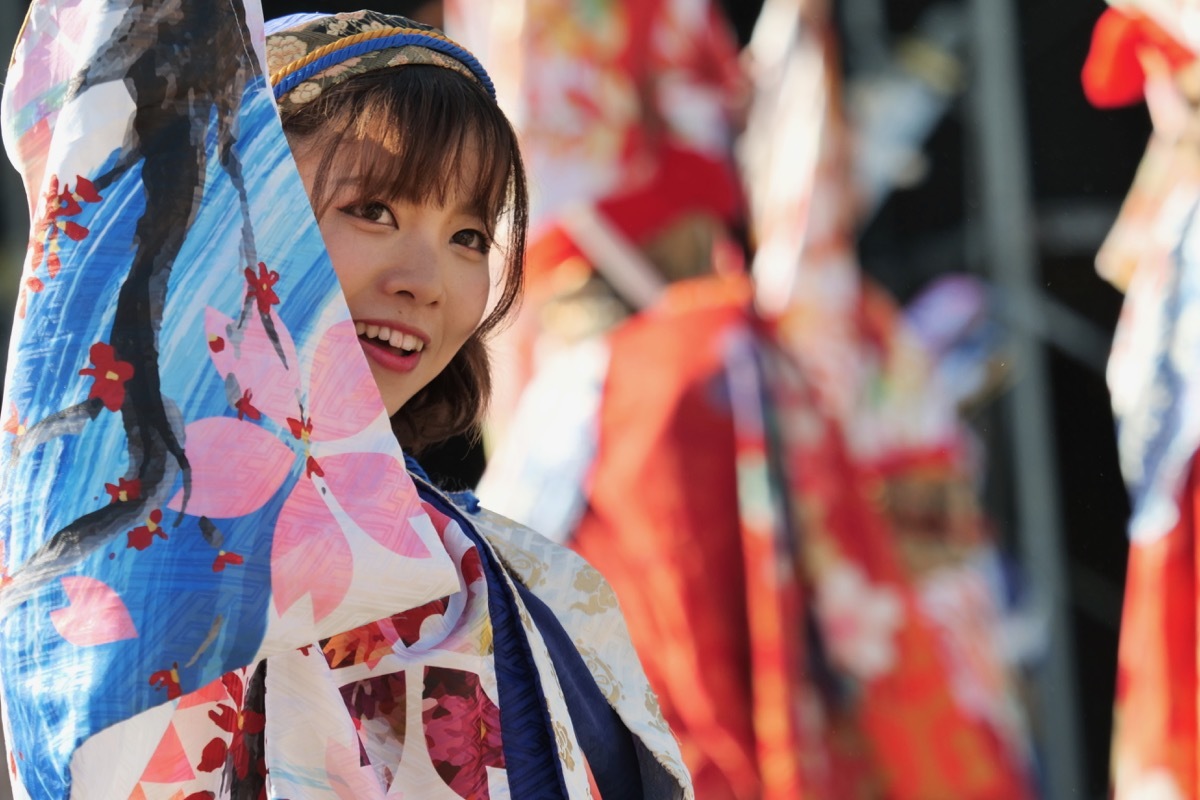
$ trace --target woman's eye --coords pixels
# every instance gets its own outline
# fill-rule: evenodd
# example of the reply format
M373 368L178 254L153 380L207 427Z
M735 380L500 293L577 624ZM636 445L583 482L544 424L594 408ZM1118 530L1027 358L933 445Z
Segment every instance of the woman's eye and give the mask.
M394 225L396 221L391 211L385 203L373 201L350 205L342 210L352 215L373 223Z
M452 243L468 247L481 253L486 254L490 251L491 241L487 234L478 230L472 229L464 229L455 233L452 238Z

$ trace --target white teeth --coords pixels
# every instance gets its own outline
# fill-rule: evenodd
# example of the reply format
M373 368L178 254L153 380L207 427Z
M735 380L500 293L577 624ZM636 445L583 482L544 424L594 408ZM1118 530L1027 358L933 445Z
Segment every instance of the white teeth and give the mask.
M375 338L387 343L394 348L411 352L422 352L425 346L424 341L415 335L391 329L387 326L375 325L355 321L356 335L371 338Z
M406 351L413 352L420 352L424 346L424 342L414 335L397 331L392 331L389 339L389 343L392 347Z

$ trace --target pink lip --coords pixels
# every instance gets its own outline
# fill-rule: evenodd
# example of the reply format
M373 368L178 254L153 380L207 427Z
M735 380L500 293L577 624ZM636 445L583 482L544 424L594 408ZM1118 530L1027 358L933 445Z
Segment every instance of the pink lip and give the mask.
M388 370L401 373L407 373L416 369L425 350L408 355L401 355L377 339L368 339L359 337L359 342L368 358ZM354 320L369 325L385 326L394 331L399 331L415 336L423 341L427 348L429 344L429 337L421 331L410 327L392 322L376 320Z
M388 370L404 373L410 372L415 369L420 360L422 353L415 353L411 355L401 355L392 350L378 340L360 338L360 344L368 358Z

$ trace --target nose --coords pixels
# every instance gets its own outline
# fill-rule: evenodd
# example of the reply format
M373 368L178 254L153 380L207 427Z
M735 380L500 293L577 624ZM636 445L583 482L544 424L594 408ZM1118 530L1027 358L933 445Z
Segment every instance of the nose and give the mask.
M387 294L406 297L421 305L436 305L442 301L445 293L444 266L442 262L442 253L433 236L420 230L410 230L399 236L394 248L388 255L388 267L380 275L380 289Z

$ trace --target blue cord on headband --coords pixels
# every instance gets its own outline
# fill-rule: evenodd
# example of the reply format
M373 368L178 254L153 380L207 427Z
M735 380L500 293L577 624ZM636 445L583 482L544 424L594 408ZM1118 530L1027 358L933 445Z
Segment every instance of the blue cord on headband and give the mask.
M476 58L468 51L456 44L439 38L419 33L406 33L366 40L341 48L322 57L288 75L273 88L275 99L279 100L300 83L328 68L352 57L388 48L416 45L445 54L461 62L478 79L493 101L497 99L494 86L487 72Z

